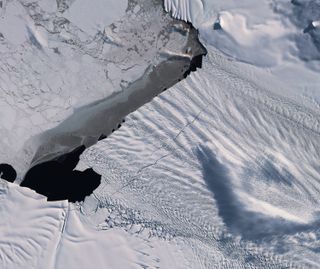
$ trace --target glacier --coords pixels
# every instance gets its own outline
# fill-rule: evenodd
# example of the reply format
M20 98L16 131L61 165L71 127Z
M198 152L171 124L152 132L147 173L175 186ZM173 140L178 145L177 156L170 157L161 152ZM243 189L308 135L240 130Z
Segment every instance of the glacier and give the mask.
M81 156L76 169L80 171L91 168L102 177L100 186L81 203L59 202L46 202L44 197L14 184L0 181L1 216L0 231L2 242L0 246L0 262L6 261L7 268L20 268L23 263L39 269L43 263L50 268L87 268L91 266L100 268L320 268L320 216L319 212L320 194L320 145L319 42L319 0L296 0L291 2L279 0L252 1L164 0L164 8L175 18L191 22L199 31L199 39L208 52L202 67L128 115L120 128L87 149ZM2 125L13 129L9 104ZM48 251L39 257L39 252L25 245L42 246ZM35 222L39 230L27 231L29 240L19 239ZM44 226L35 220L43 217ZM89 24L87 32L97 25ZM78 4L87 4L81 0Z
M191 260L204 262L203 268L242 268L248 266L255 268L317 267L319 263L319 168L319 114L261 88L228 69L229 63L224 56L209 52L202 69L128 116L123 127L109 137L90 148L81 156L83 165L91 167L102 176L102 183L83 207L89 215L105 207L115 207L117 212L128 208L140 213L135 222L153 226L155 222L167 233L184 241L194 251ZM95 224L109 228L121 225L123 220L118 225L108 219L104 222ZM191 268L199 268L197 262ZM91 205L87 210L89 200Z
M116 223L110 218L96 225L109 228L123 226L126 220L118 211L131 209L140 213L135 222L149 228L160 225L160 237L170 235L182 246L192 250L192 256L186 258L190 263L189 268L318 268L319 262L319 167L320 151L319 82L317 57L310 62L301 56L302 50L287 50L295 45L306 25L299 25L294 22L296 5L278 1L258 3L253 1L247 1L237 5L235 1L228 2L210 1L164 1L166 10L175 17L191 22L199 29L200 39L209 52L204 61L203 68L128 116L123 127L114 134L90 148L82 155L81 165L91 167L102 176L102 183L91 198L84 202L84 211L94 215L101 208L115 207L120 220ZM216 31L213 26L218 21L222 28ZM310 39L306 38L305 49ZM288 18L283 17L289 12Z

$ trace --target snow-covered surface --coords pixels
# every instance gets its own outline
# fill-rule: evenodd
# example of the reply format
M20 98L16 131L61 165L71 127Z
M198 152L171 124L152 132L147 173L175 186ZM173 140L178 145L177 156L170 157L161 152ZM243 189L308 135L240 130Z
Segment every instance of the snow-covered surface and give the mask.
M208 50L208 56L204 59L203 68L128 116L124 125L110 136L85 151L77 168L93 167L96 172L102 175L102 183L96 191L81 204L49 203L31 191L20 188L13 184L1 183L0 260L6 262L7 268L24 268L48 260L48 266L59 268L194 268L320 268L320 167L320 127L318 39L319 1L258 1L164 0L165 6L175 17L192 21L200 31L201 40ZM9 102L3 112L2 125L12 129L12 107ZM40 245L48 251L40 257L41 253L25 244ZM117 76L118 62L111 73ZM216 22L221 26L220 30L213 28ZM38 220L39 216L44 218L43 226ZM23 267L14 260L25 262ZM90 30L100 24L91 24ZM31 106L38 103L32 100Z
M177 247L177 243L149 238L148 233L140 234L141 227L128 224L128 229L99 230L88 223L89 216L85 216L73 205L65 201L57 202L47 202L45 197L39 195L27 188L22 188L17 185L5 182L0 179L0 233L1 237L0 246L0 262L1 268L11 269L16 268L44 268L48 269L71 268L85 269L90 268L115 268L119 269L140 268L188 268L187 261L183 260L182 250Z
M19 187L18 185L7 183L0 179L0 262L1 268L52 268L55 258L53 254L59 246L59 243L68 207L67 201L55 202L47 202L46 197L40 196L30 189Z
M320 33L318 23L320 16L320 4L318 0L302 1L265 0L261 1L249 0L244 1L182 0L165 0L165 9L175 17L190 21L199 29L202 42L207 46L211 45L224 53L229 57L231 62L252 75L261 76L261 72L271 74L266 81L262 79L261 86L267 85L270 80L278 84L267 88L277 93L282 93L286 96L290 95L298 102L304 102L316 109L319 109L320 99L319 87L320 83L320 62ZM315 29L309 28L310 22ZM261 81L256 79L257 84ZM194 2L199 4L190 4Z

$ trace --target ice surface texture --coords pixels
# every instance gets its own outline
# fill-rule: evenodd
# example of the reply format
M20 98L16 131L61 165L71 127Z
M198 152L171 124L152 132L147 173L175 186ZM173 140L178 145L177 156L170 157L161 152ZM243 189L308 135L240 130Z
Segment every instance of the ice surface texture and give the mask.
M273 1L271 5L269 1L173 1L164 1L166 7L174 16L191 21L199 28L201 40L209 52L203 63L203 68L129 115L121 128L84 152L77 169L93 168L102 178L100 187L80 205L70 205L56 256L56 268L64 266L86 268L88 262L94 262L96 267L131 268L294 268L319 268L320 260L319 199L320 195L319 166L320 152L319 77L315 71L319 62L302 60L295 45L298 35L310 36L310 30L303 32L307 26L298 26L290 15L285 15L283 10L290 11L305 5L306 1ZM19 240L20 228L13 237L12 230L3 221L1 228L4 245L1 258L10 264L10 257L17 254L12 246L24 246L26 241ZM15 205L14 196L9 197L10 191L20 191L10 184L0 190L4 203L4 220ZM49 239L61 223L59 216L53 216L56 225L49 229ZM42 207L45 216L50 204L42 205L41 198L31 208ZM22 220L30 218L31 225L36 217L31 214L16 214ZM8 116L3 126L10 126L10 113L6 112ZM89 253L94 259L86 260L83 253ZM316 31L314 24L319 19L311 17L311 22ZM14 241L8 251L6 242ZM28 193L32 201L38 195ZM61 212L62 203L57 205L57 212ZM11 221L13 228L21 222ZM294 46L293 51L287 49L290 44ZM35 250L32 257L39 255Z
M189 1L165 1L165 6L173 15L183 19L190 19L199 28L201 40L209 52L202 69L130 115L122 128L112 135L86 151L81 158L81 164L93 167L96 172L102 175L102 183L93 196L84 203L85 212L99 216L104 214L102 208L111 208L116 221L108 216L104 221L97 217L91 217L104 228L125 227L127 219L121 212L131 212L131 222L153 230L152 235L176 238L183 249L191 249L190 268L269 268L304 267L319 268L319 165L320 151L319 76L310 65L293 52L289 57L282 45L296 42L294 38L303 33L304 28L299 30L290 17L280 12L280 7L263 2L232 2L207 1L196 10L198 16L184 15ZM219 23L222 29L214 29L214 23ZM226 49L225 44L230 44L230 55ZM252 57L250 61L244 58L247 54Z
M103 176L102 183L90 201L90 207L83 207L94 215L95 208L116 207L119 211L131 209L140 214L133 220L148 227L155 225L175 237L184 239L182 246L190 246L193 252L191 260L203 262L205 268L212 268L216 265L222 268L239 268L249 266L253 268L280 268L288 266L315 267L319 262L319 176L318 164L320 148L319 141L320 129L318 113L264 89L240 76L241 72L231 69L225 56L210 51L205 59L203 68L130 115L122 128L108 138L87 150L81 157L82 161ZM119 213L118 225L108 219L105 223L106 227L122 226L125 221Z

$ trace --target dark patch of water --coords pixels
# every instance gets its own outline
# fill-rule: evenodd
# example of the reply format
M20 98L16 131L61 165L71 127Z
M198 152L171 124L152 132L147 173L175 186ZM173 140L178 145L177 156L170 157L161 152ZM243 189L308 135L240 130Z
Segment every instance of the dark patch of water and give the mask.
M184 78L185 78L189 75L190 75L191 72L195 72L197 68L202 68L202 64L203 56L205 55L198 55L193 57L190 63L190 67L189 68L184 74Z
M17 176L17 174L15 170L11 165L5 163L1 163L3 164L0 164L0 176L1 178L10 182L14 182Z
M44 195L48 198L48 201L65 200L69 200L70 202L83 201L85 197L91 194L100 184L101 180L101 176L95 172L90 168L83 171L74 170L79 161L79 158L85 149L85 146L82 145L71 152L60 156L52 160L36 165L29 170L25 176L21 186L30 188L34 190L38 193Z

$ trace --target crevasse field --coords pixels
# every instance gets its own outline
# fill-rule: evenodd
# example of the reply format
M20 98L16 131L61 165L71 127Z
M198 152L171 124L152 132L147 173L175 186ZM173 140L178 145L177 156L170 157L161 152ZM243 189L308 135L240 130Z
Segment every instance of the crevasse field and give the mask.
M62 201L48 202L45 197L27 188L22 188L16 183L0 181L0 268L7 268L225 268L320 268L320 0L274 0L218 1L214 0L114 1L109 0L31 1L1 1L0 23L1 45L0 104L1 162L11 162L21 175L25 172L40 144L46 142L57 134L69 129L85 140L90 134L79 120L85 115L90 121L96 110L91 104L109 96L119 104L129 99L125 89L145 75L149 67L168 61L168 55L186 59L187 30L172 30L168 25L189 21L199 32L199 40L207 51L201 68L129 114L119 129L90 147L81 156L77 167L79 171L91 168L102 177L100 186L81 203ZM48 104L52 93L64 100L76 98L68 107ZM53 153L58 149L67 150L77 142L59 142L44 148ZM96 33L104 26L108 41L103 55ZM165 42L159 44L159 51L153 43L143 42L154 33L164 36ZM139 21L139 39L126 38L128 26L135 28ZM58 34L48 31L50 25L61 25L62 17L69 22ZM120 48L143 47L143 52L126 56ZM42 118L47 106L57 110L52 117ZM38 83L48 85L44 93L29 89L43 89ZM47 51L57 48L63 55ZM40 22L47 22L47 28L38 26ZM115 34L113 25L118 25L119 32ZM68 118L78 112L82 117ZM38 61L36 70L29 68ZM54 71L41 72L44 67ZM30 115L25 121L20 115ZM49 135L41 135L49 130Z

